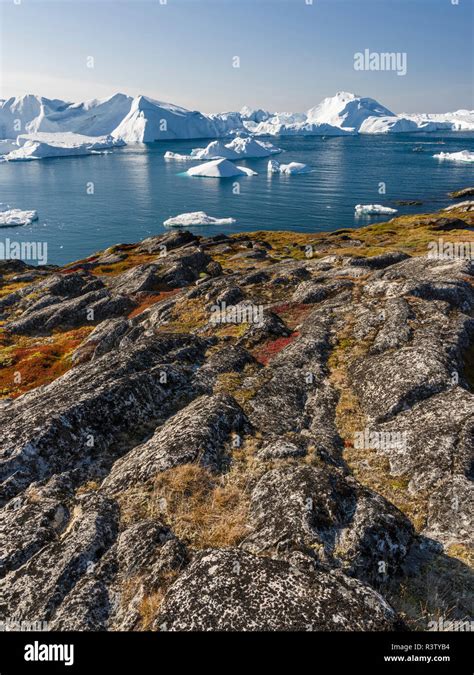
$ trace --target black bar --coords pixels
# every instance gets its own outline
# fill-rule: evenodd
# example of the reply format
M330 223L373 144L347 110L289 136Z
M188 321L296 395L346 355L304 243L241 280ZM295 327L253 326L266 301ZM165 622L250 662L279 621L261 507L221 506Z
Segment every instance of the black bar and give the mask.
M194 672L203 667L221 671L253 671L259 663L266 674L273 665L280 670L286 663L293 673L299 669L318 675L365 672L384 673L452 673L456 675L472 675L472 636L470 632L378 633L212 633L137 633L3 632L0 636L0 675L15 675L38 672L49 673L130 673L137 675L175 670L179 673L188 665ZM38 656L43 653L41 645L74 645L72 665L57 661L25 661L26 653ZM53 657L55 653L48 650L47 655ZM37 642L37 651L31 650ZM63 657L72 655L63 651Z

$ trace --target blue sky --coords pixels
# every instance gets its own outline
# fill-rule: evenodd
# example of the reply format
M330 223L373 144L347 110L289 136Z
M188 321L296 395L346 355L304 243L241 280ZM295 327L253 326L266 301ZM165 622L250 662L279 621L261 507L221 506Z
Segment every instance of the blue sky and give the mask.
M277 110L304 110L342 89L373 97L396 112L440 112L462 108L473 108L473 0L427 0L314 0L312 5L306 0L169 0L163 5L157 0L35 0L0 0L0 97L30 93L73 100L107 96L119 91L135 95L140 93L206 112L240 109L243 104ZM375 52L407 52L408 73L402 77L395 72L354 71L354 54L365 49ZM232 68L233 56L240 57L240 68ZM87 68L87 57L94 57L94 68Z

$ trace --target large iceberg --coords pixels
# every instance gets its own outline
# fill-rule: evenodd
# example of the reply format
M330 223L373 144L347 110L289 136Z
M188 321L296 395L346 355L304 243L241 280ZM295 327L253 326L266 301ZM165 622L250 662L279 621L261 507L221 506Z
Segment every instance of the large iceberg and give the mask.
M129 112L133 98L120 93L108 98L102 99L94 99L80 103L72 103L56 99L52 100L40 96L28 95L9 99L0 103L0 138L16 138L19 133L26 133L47 132L51 133L72 132L88 136L100 136L110 134L113 130Z
M449 161L469 163L474 163L474 152L464 150L457 152L451 153L441 152L432 156L435 158L445 161Z
M423 130L430 130L448 129L452 131L474 131L474 110L467 110L463 109L454 112L430 114L400 114L399 117L412 120L416 122L420 126L424 124L430 124L431 128Z
M2 205L0 205L0 227L6 227L28 225L32 224L34 221L38 220L38 215L36 210L24 210L7 208L2 211Z
M130 111L117 127L113 130L112 135L123 140L128 143L143 143L166 140L220 137L226 135L238 125L239 130L244 128L239 116L231 113L212 116L207 116L197 111L190 111L178 106L154 100L140 95L133 101Z
M304 112L270 112L260 109L242 108L239 113L235 111L209 114L189 110L173 104L161 102L145 96L131 97L121 93L102 99L93 99L79 103L47 98L30 94L0 101L0 139L13 142L18 135L42 133L61 134L68 132L90 137L112 136L128 143L145 143L163 140L208 138L217 139L245 133L255 137L268 136L330 136L362 133L373 134L444 130L461 131L474 130L474 110L462 110L440 114L395 114L373 99L339 91L335 96L326 98L318 105Z
M359 129L359 134L377 134L398 133L431 132L441 130L451 130L451 124L446 121L435 122L420 118L419 119L395 116L369 117L362 124Z
M219 160L210 161L191 168L187 170L187 174L191 176L201 177L224 178L243 176L252 176L257 175L257 173L248 168L234 165L233 163L226 159L217 159Z
M62 133L48 133L40 132L33 134L25 134L18 136L16 144L18 147L4 155L3 159L7 161L26 161L52 157L61 157L81 155L99 154L112 147L123 146L124 142L111 136L89 137L70 132Z
M363 122L370 117L395 116L392 112L372 98L367 98L359 97L354 94L346 92L338 92L335 96L326 98L317 106L307 111L307 122L315 124L326 124L350 131L358 131Z
M246 125L248 131L257 136L331 136L354 135L354 130L349 130L323 123L322 124L305 121L298 121L302 115L297 113L292 116L287 113L276 115L265 122L255 125L251 129Z
M167 227L187 227L205 225L223 225L234 224L236 221L232 218L216 218L208 215L202 211L192 212L182 214L168 219L163 222L163 225Z

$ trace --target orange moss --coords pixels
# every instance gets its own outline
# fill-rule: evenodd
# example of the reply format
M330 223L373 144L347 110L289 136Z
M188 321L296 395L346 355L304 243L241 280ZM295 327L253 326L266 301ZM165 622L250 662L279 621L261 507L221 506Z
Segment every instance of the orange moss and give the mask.
M2 335L0 341L2 348L0 348L0 397L8 397L15 398L39 386L47 384L65 373L72 365L71 358L72 354L94 328L92 327L85 327L63 333L56 333L50 338L21 338L15 343L12 338Z
M171 291L164 291L157 294L151 294L145 297L142 301L128 316L130 318L137 316L149 307L154 305L161 301L173 296L178 292L178 289L175 289Z
M94 268L93 273L99 276L116 276L136 266L152 262L158 263L157 254L141 253L136 253L132 252L126 255L124 259L115 263L99 265Z

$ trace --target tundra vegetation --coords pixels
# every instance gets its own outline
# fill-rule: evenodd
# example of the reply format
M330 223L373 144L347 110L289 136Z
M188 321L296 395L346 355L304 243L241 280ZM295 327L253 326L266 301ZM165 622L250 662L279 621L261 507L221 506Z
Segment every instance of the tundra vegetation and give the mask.
M464 242L473 240L474 212L465 202L439 213L398 217L362 228L314 234L260 232L203 238L182 230L115 247L64 267L32 267L18 261L0 262L0 529L0 615L17 620L46 620L53 630L393 630L401 626L424 630L434 621L469 621L472 601L472 453L474 445L474 265L472 259L427 255L432 241ZM259 308L260 321L215 322L212 306ZM403 437L405 443L378 447L353 441L366 430Z

